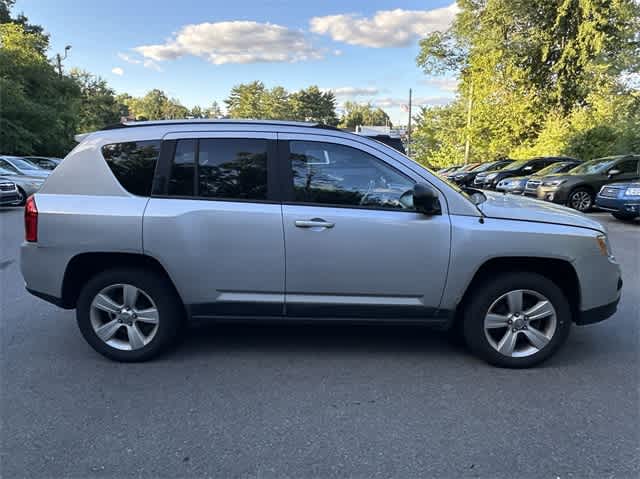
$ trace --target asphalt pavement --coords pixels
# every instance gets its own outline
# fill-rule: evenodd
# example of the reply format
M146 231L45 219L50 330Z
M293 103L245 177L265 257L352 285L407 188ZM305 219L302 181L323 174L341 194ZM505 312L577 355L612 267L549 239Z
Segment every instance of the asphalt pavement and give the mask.
M1 437L0 478L239 477L243 478L416 477L547 478L634 478L640 476L640 223L626 224L601 213L591 215L607 223L613 248L623 267L625 285L618 313L608 321L585 327L574 327L565 349L539 368L519 371L495 369L448 342L443 335L418 326L291 325L257 324L199 326L191 330L179 348L158 360L143 364L116 364L98 355L82 340L71 311L61 310L29 295L23 288L18 255L23 233L21 209L0 209L0 313Z

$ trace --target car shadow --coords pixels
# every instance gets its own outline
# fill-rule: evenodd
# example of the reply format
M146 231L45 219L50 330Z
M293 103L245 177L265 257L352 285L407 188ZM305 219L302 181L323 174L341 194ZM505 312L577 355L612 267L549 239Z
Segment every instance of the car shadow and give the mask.
M451 356L463 356L468 354L465 348L445 332L435 330L425 325L399 324L342 323L338 321L324 321L297 323L255 322L228 322L207 322L190 324L184 333L180 344L172 354L183 357L196 356L209 353L232 353L250 350L276 354L287 353L336 353L358 355L379 352L383 354L417 354Z

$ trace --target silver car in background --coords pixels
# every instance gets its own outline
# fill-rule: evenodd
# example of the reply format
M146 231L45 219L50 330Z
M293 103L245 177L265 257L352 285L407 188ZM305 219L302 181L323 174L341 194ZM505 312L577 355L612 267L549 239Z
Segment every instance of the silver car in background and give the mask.
M45 178L48 177L51 172L50 170L44 169L37 165L22 157L3 155L0 158L0 166L6 169L12 170L20 174L28 176Z
M96 351L119 362L151 359L172 344L186 320L311 320L332 319L377 322L419 322L460 334L474 354L497 366L520 368L534 366L554 354L566 340L572 323L587 324L603 320L615 313L622 289L621 273L602 224L565 207L493 192L467 194L392 148L377 141L318 124L269 121L196 120L129 123L81 136L80 142L25 206L25 241L21 249L21 269L29 292L61 307L75 310L80 332Z
M0 206L13 206L18 205L22 202L22 197L19 192L16 185L13 182L0 178Z
M20 199L19 204L24 204L27 197L36 193L44 183L45 179L41 176L30 176L21 173L0 159L0 180L4 180L9 181L16 185Z

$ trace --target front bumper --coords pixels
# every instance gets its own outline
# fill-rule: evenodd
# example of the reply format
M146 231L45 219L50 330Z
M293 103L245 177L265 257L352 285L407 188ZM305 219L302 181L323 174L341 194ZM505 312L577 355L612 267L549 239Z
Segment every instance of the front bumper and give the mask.
M567 201L567 193L562 188L554 187L539 186L537 189L537 199L543 200L559 204L565 204Z
M22 199L21 195L16 191L15 193L7 194L8 193L3 193L0 197L0 205L16 205L20 203Z
M574 322L578 325L584 325L591 324L603 321L612 316L617 311L617 307L619 303L620 297L616 300L608 304L587 310L581 312Z
M598 196L596 199L596 207L602 210L628 215L633 215L640 216L640 199L614 198Z

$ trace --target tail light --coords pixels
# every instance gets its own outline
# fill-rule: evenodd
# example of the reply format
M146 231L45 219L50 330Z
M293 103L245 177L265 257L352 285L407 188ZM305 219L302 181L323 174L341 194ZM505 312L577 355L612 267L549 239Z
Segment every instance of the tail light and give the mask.
M38 218L38 212L34 196L30 196L27 200L25 204L25 212L24 216L25 228L25 240L28 242L37 242Z

